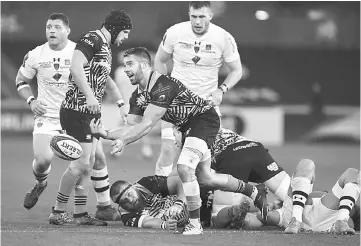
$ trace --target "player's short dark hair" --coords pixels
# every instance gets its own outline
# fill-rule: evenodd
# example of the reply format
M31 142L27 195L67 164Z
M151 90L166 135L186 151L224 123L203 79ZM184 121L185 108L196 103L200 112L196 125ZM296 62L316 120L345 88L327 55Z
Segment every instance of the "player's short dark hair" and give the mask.
M61 13L52 13L49 17L48 19L51 20L61 20L65 26L66 25L68 28L69 26L69 19L65 14Z
M142 47L134 47L129 49L124 52L124 57L131 56L129 55L134 55L144 59L148 62L149 65L151 65L151 57L147 49L148 48Z
M195 9L201 9L203 7L211 8L211 2L209 1L191 1L189 4L189 8L193 7L191 8Z

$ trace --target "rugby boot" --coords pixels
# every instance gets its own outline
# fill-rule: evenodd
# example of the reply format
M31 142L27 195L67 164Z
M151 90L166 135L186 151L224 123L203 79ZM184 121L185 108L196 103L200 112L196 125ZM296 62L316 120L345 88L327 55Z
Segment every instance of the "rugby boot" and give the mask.
M355 234L355 230L349 226L347 220L338 220L332 225L331 229L331 233L335 234L344 235L353 235Z
M228 212L230 212L233 213L229 216L232 218L230 224L230 228L239 230L243 228L245 224L245 218L250 208L250 206L249 201L245 200L242 199L241 203L238 205L236 205L232 206L232 210Z
M24 202L23 205L26 209L30 210L31 208L35 206L40 196L47 186L47 180L44 186L40 186L37 184L30 190L27 192L24 198Z
M260 210L262 219L263 220L262 222L266 221L269 208L267 201L267 190L264 184L255 185L258 190L258 193L254 201L254 205Z
M67 213L65 212L56 211L55 212L54 207L52 207L52 211L49 217L49 222L50 224L59 225L75 225L75 223L73 219L69 217Z
M294 217L293 216L289 224L284 231L284 233L289 234L297 234L301 229L301 223L303 223L299 221Z
M74 220L77 225L84 225L101 226L107 226L107 222L100 220L96 218L92 215L91 215L86 212L80 217L74 217L76 215L73 215L73 217Z
M104 221L120 221L121 219L121 217L117 209L113 208L111 205L105 206L99 206L98 204L97 209L97 210L95 214L95 218Z
M196 225L195 225L189 221L188 222L185 226L182 233L184 235L199 235L203 234L203 230L202 226L200 222L196 223Z

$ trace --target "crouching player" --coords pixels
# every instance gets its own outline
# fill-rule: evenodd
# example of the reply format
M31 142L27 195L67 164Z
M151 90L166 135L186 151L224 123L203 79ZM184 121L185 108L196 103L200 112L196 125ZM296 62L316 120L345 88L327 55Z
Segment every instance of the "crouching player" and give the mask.
M165 177L167 176L150 176L142 178L134 184L120 180L113 183L110 189L110 194L112 201L119 205L118 209L121 214L121 218L125 226L170 230L174 230L185 225L188 220L188 214L185 203L186 198L185 197L181 181L179 176Z
M276 225L285 228L285 233L291 234L295 234L303 230L318 232L325 232L337 234L355 234L355 230L352 228L354 223L359 223L359 213L355 212L355 204L359 198L360 194L360 173L358 169L349 168L342 174L330 191L326 192L316 191L312 192L313 185L315 180L315 164L310 160L302 160L297 166L291 182L292 192L292 199L288 197L281 208L270 212L267 219L267 224L272 225ZM353 215L354 220L349 218ZM359 225L354 226L359 227Z

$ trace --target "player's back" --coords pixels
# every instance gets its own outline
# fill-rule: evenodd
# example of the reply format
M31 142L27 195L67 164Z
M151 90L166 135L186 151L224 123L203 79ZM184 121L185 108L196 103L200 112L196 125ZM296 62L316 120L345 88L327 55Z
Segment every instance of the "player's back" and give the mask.
M186 21L175 25L169 28L162 42L164 50L170 53L173 53L173 64L172 77L178 79L194 92L204 98L209 94L217 89L218 85L218 72L224 61L232 61L238 59L239 56L236 44L232 36L222 28L214 24L210 23L208 31L204 35L200 36L195 35L192 30L190 21Z
M66 46L61 50L53 50L50 48L48 43L41 45L32 50L28 53L20 70L25 77L30 78L36 76L38 85L38 95L37 99L40 100L46 104L47 113L43 116L59 118L59 109L62 102L68 89L71 60L76 44L69 39Z
M107 79L111 71L112 59L112 53L111 48L104 35L99 29L95 31L91 31L82 36L78 42L75 49L81 51L88 60L88 62L84 67L85 76L90 87L91 87L96 98L99 102L101 104L104 95ZM71 79L69 89L64 100L63 107L66 108L82 112L89 113L86 104L86 97L78 88L73 80L72 76L70 76Z

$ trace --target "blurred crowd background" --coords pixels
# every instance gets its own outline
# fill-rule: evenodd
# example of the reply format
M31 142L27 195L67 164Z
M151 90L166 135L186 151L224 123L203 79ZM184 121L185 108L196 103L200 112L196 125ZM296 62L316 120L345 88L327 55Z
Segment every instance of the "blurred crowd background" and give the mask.
M224 28L235 37L243 65L243 78L233 89L225 94L222 107L224 125L235 130L239 133L271 145L281 145L288 142L299 141L341 141L359 144L360 138L360 2L217 2L212 2L212 7L215 14L214 23ZM167 1L163 2L118 1L110 2L62 2L47 1L43 2L1 2L1 80L2 136L30 135L33 127L33 116L26 103L17 94L15 83L16 73L25 55L28 51L45 42L45 24L49 15L54 12L61 12L69 16L71 29L70 40L77 41L83 33L100 28L102 22L111 9L122 8L131 15L134 26L127 41L119 48L113 47L113 61L112 76L116 79L124 79L121 60L122 51L130 47L142 45L155 53L166 29L176 23L188 20L188 2ZM104 107L104 116L109 124L114 124L114 111L116 107L107 96ZM226 74L226 70L222 67L219 81L221 84Z

